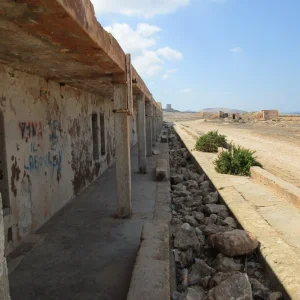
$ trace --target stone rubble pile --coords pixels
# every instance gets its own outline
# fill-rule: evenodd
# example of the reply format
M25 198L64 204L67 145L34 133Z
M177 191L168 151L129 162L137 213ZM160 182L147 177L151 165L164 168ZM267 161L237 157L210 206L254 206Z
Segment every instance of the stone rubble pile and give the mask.
M252 234L238 228L237 222L230 214L226 206L220 203L219 194L215 191L204 174L200 174L191 159L190 154L174 134L169 140L170 150L170 161L172 212L171 230L173 251L176 264L177 290L172 293L172 300L246 300L257 299L276 300L283 299L281 292L273 292L270 287L270 283L261 265L258 261L256 251L259 242Z

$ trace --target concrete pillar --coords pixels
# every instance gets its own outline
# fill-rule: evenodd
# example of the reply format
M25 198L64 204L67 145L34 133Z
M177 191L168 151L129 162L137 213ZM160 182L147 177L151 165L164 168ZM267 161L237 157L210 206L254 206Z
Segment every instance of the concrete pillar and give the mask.
M8 273L7 264L5 254L5 239L4 228L2 204L2 197L0 192L0 299L3 300L10 300L10 293L9 288Z
M153 106L153 110L152 125L152 136L153 146L155 146L156 140L156 124L155 126L156 122L156 108L157 107Z
M152 156L152 139L153 141L152 134L152 126L153 110L151 102L147 101L146 104L146 140L147 152L147 156Z
M117 216L121 218L126 218L131 216L132 209L131 204L131 169L130 146L130 118L126 112L127 108L127 94L128 92L127 85L122 83L114 84L113 95L114 99L115 119L115 135L116 157L116 168L117 190L117 201L118 205L117 212Z
M137 117L138 137L138 154L139 172L143 174L147 173L146 162L146 134L145 113L145 95L140 93L137 97L137 109L138 113Z

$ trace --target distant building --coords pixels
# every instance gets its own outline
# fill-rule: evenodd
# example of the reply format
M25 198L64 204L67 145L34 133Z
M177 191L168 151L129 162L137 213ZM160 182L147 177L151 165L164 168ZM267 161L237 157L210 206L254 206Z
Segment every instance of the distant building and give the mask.
M172 104L167 104L166 106L166 110L165 108L164 111L169 112L174 112L174 110L171 105Z
M262 119L265 120L275 119L278 118L279 112L278 114L278 110L263 110L261 111L262 113Z

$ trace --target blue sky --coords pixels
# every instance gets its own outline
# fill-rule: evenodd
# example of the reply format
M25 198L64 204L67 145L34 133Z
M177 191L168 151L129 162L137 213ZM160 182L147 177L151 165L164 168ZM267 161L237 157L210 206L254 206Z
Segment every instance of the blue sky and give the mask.
M296 0L142 0L93 0L98 21L116 37L125 51L132 54L134 65L142 76L156 100L162 102L164 106L170 102L175 109L184 110L198 110L209 107L226 107L252 111L264 109L278 109L283 112L300 111L300 16L300 1Z

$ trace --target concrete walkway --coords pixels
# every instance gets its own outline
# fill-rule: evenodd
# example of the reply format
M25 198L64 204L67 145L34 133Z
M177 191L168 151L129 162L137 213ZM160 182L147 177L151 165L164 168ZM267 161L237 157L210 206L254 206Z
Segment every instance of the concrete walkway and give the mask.
M117 209L116 204L116 189L115 166L109 169L39 230L10 255L9 264L10 274L9 278L12 300L54 299L69 300L79 299L83 300L121 300L126 298L135 261L140 241L141 230L144 222L152 219L157 185L154 179L154 173L155 163L160 155L149 157L147 165L149 173L145 175L137 174L137 149L135 148L132 155L132 168L133 218L121 220L114 217Z

